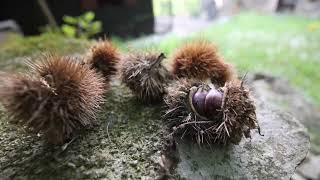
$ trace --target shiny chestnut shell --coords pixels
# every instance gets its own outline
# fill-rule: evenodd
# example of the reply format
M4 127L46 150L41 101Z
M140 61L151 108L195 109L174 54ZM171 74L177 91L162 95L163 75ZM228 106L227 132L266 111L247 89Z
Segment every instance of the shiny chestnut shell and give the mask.
M190 96L192 96L190 104L192 105L192 109L199 115L208 119L212 119L210 118L216 116L220 108L221 108L223 96L222 92L219 91L213 87L209 89L205 90L205 89L201 87L196 89L195 91L195 87L191 92Z

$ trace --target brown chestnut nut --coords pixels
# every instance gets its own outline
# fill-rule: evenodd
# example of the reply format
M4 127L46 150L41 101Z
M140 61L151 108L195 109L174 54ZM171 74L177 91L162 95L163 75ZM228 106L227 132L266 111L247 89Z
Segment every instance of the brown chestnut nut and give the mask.
M193 107L193 108L197 114L204 117L209 117L214 116L219 112L217 111L221 108L222 100L222 93L216 90L214 87L210 89L207 91L201 87L194 93L189 93L192 97L191 104Z
M205 104L207 93L208 92L203 91L202 88L199 88L194 94L192 98L192 104L194 107L197 113L199 113L199 115L204 116L205 116Z
M206 115L210 117L215 115L217 112L217 110L221 108L223 95L222 93L213 88L214 89L210 89L210 90L206 96L205 103L204 109L205 108Z

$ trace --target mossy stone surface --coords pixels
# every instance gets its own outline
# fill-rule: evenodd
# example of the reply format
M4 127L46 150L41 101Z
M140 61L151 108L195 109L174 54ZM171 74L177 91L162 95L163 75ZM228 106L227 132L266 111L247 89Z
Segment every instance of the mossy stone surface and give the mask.
M158 163L162 146L163 128L160 118L161 105L146 106L139 103L126 87L116 83L106 95L106 102L101 113L97 126L93 129L82 133L69 145L65 151L61 151L61 147L51 147L43 142L42 138L37 136L31 136L19 129L5 122L5 114L1 114L2 118L0 128L0 174L13 179L97 179L101 178L112 179L133 179L139 177L144 177L154 179L159 176L158 171L160 167Z

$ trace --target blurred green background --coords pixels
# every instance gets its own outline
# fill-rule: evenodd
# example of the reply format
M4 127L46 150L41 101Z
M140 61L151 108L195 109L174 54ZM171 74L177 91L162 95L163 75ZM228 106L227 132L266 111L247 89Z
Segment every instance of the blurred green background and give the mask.
M134 40L123 40L114 36L112 39L122 50L126 51L130 45L139 48L152 48L169 54L186 41L191 41L195 39L206 39L216 44L227 61L234 63L240 73L251 72L265 72L288 79L291 83L302 91L316 104L320 105L320 74L317 69L320 65L320 20L316 19L285 14L276 14L268 15L255 12L242 12L225 20L217 21L200 31L190 33L187 37L180 37L173 34L166 35L155 42L147 39L140 43L130 43ZM64 54L82 53L87 50L90 44L93 40L66 37L60 33L54 32L45 32L40 35L24 37L19 35L12 34L7 37L5 41L0 44L0 64L2 68L13 69L20 67L18 62L13 66L11 62L15 57L28 56L36 56L40 53L48 51ZM193 12L193 8L188 8L183 11L178 8L177 12L183 14L189 9ZM160 7L155 7L155 14L160 14ZM190 2L189 7L195 7Z

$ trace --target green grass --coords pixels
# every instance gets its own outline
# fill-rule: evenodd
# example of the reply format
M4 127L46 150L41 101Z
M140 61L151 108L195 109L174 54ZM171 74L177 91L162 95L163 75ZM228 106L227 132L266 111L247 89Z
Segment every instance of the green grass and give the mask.
M319 24L319 20L292 16L278 15L259 15L255 13L246 13L233 17L226 21L220 21L214 24L209 28L199 33L195 33L187 38L179 38L172 36L165 38L155 44L150 44L146 43L146 46L152 46L169 54L177 47L183 43L189 41L196 39L207 39L215 43L219 48L221 53L226 60L234 64L240 73L251 72L264 72L286 78L294 85L302 90L318 105L320 105L320 95L318 92L320 89L320 74L318 68L320 65L320 28L314 28L314 25Z
M166 16L170 15L169 7L171 3L172 8L172 12L171 13L174 15L193 16L199 15L201 10L200 9L201 4L200 0L157 0L153 0L153 7L154 15L157 16Z
M14 34L10 34L6 41L0 44L0 50L1 54L0 56L1 60L6 58L10 58L20 56L24 56L32 54L39 52L48 51L53 51L61 53L72 52L78 52L82 50L87 44L87 40L83 39L68 38L58 33L53 33L47 32L49 33L44 33L38 36L31 36L25 37Z
M42 35L36 36L23 37L15 34L10 34L6 40L0 44L0 69L11 70L19 70L25 66L25 62L20 62L26 60L26 58L15 58L18 57L26 57L30 58L37 57L39 54L44 53L71 54L84 51L87 46L88 48L89 41L82 39L77 39L67 38L57 33L43 33Z

